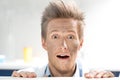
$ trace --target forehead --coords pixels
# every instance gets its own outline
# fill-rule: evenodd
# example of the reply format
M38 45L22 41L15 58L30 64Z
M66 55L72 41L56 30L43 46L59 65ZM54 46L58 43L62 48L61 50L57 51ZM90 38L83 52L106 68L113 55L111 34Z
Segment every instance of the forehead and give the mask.
M56 30L60 31L61 30L72 30L77 29L78 23L78 21L74 19L73 19L59 18L58 19L54 19L49 22L47 27L47 31L51 31Z

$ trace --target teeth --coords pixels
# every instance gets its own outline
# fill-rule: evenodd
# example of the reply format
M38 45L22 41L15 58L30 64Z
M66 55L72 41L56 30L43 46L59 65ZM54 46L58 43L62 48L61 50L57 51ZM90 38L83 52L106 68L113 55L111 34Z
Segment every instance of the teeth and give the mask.
M59 55L62 56L67 56L65 55Z

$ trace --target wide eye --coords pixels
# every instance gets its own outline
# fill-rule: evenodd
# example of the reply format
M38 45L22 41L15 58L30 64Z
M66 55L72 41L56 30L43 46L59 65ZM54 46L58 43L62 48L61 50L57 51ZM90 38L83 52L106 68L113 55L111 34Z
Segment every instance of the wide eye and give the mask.
M70 35L66 38L70 39L74 39L74 36L72 35Z
M60 37L56 34L54 34L53 36L52 34L52 39L58 39Z

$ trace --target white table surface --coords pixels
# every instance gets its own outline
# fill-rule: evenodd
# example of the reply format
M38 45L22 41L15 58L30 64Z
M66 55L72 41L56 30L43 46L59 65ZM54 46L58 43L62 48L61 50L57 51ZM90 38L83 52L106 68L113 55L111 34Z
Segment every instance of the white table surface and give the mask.
M50 78L46 77L42 77L32 78L25 78L11 77L2 76L1 75L0 80L120 80L120 78L119 77L109 78L104 78L94 79L96 78L92 79L88 79L81 77L48 77Z

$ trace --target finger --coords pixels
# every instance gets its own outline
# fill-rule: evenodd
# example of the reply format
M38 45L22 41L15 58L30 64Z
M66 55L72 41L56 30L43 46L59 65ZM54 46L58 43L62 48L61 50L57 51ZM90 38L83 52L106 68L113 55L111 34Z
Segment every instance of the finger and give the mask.
M13 77L20 77L20 75L17 71L13 71L12 76Z
M97 73L96 71L90 71L89 73L85 73L85 77L88 78L94 78Z
M33 72L28 72L26 73L28 78L34 78L38 76Z
M27 78L28 76L26 72L23 71L19 72L20 76L20 77Z
M16 77L15 76L17 72L15 71L12 72L12 77Z
M34 78L38 76L33 72L31 72L33 78L34 76Z
M89 74L91 78L94 78L98 73L95 71L90 71Z
M107 72L105 71L99 71L101 72L97 72L97 74L93 77L96 78L103 78L103 75Z
M108 71L105 73L104 72L103 78L109 78L114 77L114 74L112 72Z
M91 78L89 74L90 73L85 73L84 76L86 78Z

